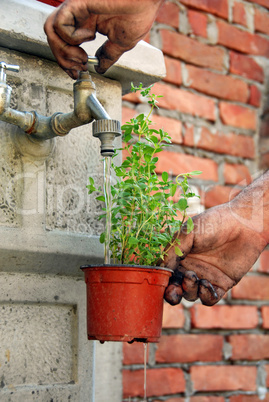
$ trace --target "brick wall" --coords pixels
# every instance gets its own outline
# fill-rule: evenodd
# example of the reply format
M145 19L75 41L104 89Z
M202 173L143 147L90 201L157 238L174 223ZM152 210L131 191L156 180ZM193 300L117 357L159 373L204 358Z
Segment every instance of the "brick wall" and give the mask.
M159 102L160 108L153 119L158 127L163 127L173 137L173 147L160 157L158 169L168 171L173 175L192 170L202 170L203 174L194 183L200 194L203 207L207 208L227 201L264 169L269 167L269 96L269 0L182 0L166 2L147 40L164 52L167 71L166 79L154 86L154 93L165 95ZM149 346L147 378L148 401L187 402L254 402L269 399L269 250L265 250L251 271L217 306L209 307L185 302L174 308L165 303L163 330L163 335L159 344ZM123 377L123 401L139 401L143 395L143 344L124 344ZM124 96L123 109L123 122L147 109L136 94Z

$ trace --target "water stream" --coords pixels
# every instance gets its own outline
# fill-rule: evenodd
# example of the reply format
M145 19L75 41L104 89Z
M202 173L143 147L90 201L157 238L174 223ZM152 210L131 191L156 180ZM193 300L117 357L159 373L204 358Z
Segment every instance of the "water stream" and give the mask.
M144 345L144 397L143 402L147 402L147 378L146 374L147 366L147 360L148 344L146 343L142 344Z
M105 245L104 264L110 264L110 252L109 248L111 232L111 210L112 206L111 185L111 157L104 157L104 191L106 211L105 234ZM144 393L143 402L147 402L147 363L148 343L143 343L144 349Z
M110 264L110 252L109 248L111 231L111 210L112 206L111 185L111 162L112 158L108 156L104 158L104 192L105 200L106 212L105 233L105 244L104 263L106 264Z

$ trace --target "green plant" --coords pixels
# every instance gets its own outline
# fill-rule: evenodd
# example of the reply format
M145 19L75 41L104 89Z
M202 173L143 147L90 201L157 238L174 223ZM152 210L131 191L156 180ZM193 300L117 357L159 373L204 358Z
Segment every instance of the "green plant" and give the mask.
M175 246L176 255L181 256L180 243L177 238L172 241L174 233L180 229L183 223L187 221L187 231L190 232L193 228L192 218L187 216L188 198L196 196L190 189L188 181L189 177L202 173L198 171L178 175L175 182L169 178L169 173L163 172L160 177L156 172L156 165L158 161L158 154L171 144L171 138L166 131L155 129L150 118L154 109L157 105L159 96L150 93L151 87L143 89L141 83L139 87L132 86L133 91L140 91L141 95L146 98L151 108L147 116L140 114L122 126L124 147L120 149L125 151L127 155L121 166L116 166L112 161L112 167L118 180L111 188L112 199L111 208L111 234L109 248L110 246L112 261L124 264L155 265L158 260L164 258L166 245ZM93 178L89 178L91 184L87 185L90 194L96 191ZM172 201L179 186L181 190L180 199L176 202ZM106 197L104 193L96 197L100 201L105 201ZM105 242L106 236L104 232L100 237L101 244ZM182 219L178 219L178 211L182 215ZM106 213L99 217L104 219Z

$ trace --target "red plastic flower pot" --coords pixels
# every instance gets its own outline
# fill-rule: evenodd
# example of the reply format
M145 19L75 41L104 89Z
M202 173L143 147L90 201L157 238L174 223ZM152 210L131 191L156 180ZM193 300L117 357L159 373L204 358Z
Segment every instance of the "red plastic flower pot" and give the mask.
M122 341L131 342L135 341L146 342L158 342L161 335L164 291L168 284L172 271L168 268L127 265L106 265L102 266L87 266L81 267L85 275L85 280L87 287L87 331L89 340L110 341Z

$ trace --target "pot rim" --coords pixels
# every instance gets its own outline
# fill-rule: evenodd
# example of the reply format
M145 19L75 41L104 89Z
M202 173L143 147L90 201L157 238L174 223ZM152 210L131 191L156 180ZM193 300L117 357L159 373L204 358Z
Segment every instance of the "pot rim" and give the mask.
M132 268L146 269L159 270L166 271L171 273L175 272L171 269L166 267L154 266L137 265L133 264L86 264L88 265L83 265L79 268L82 270L89 268L102 268L100 267L109 268Z

